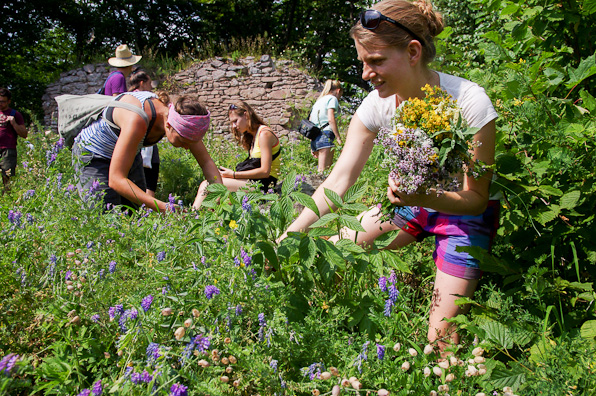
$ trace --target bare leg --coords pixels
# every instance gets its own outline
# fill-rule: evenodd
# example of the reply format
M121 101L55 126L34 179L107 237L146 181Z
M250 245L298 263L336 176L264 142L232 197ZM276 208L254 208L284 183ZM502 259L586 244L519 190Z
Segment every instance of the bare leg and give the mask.
M479 280L471 279L464 279L449 275L439 270L437 270L429 318L429 323L428 338L431 343L436 341L441 351L452 342L458 344L460 338L458 334L454 332L452 324L442 320L445 318L452 318L468 311L469 306L459 306L454 303L461 296L471 297L477 286Z
M331 152L331 148L323 148L318 151L318 171L321 172L328 168L331 164L333 159L333 156Z

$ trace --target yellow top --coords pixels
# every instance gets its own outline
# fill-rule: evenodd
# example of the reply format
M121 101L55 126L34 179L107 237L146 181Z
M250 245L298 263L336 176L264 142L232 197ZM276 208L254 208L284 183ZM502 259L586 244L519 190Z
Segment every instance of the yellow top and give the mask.
M261 125L259 128L255 137L255 141L250 156L252 158L261 158L261 152L259 144L259 135L262 129L265 128L272 132L267 126ZM272 162L271 166L270 175L272 177L279 179L280 171L280 166L281 160L279 155ZM277 143L273 146L272 151L272 156L279 152L281 148L280 143L278 138Z

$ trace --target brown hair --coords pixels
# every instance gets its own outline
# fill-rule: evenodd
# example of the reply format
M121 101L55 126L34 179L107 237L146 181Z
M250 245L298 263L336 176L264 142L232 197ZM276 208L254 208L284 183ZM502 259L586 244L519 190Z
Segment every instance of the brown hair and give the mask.
M181 115L206 115L209 113L206 107L202 104L200 102L197 96L191 95L181 95L176 101L174 107L177 113Z
M131 74L130 78L130 82L131 86L129 90L129 91L133 91L140 88L141 83L146 82L151 80L151 79L148 74L144 71L139 69L137 69Z
M434 43L434 38L443 31L444 26L441 14L434 11L431 3L424 0L411 1L407 0L384 0L371 7L375 10L405 26L422 39L422 60L425 67L436 57L436 49ZM366 30L359 21L351 28L350 36L364 46L377 47L390 47L405 48L413 38L408 32L387 21L382 21L375 30Z
M254 111L250 105L243 101L237 101L230 105L229 113L233 112L239 116L247 114L248 131L241 133L230 124L230 130L239 145L248 151L252 146L255 135L261 125L266 125L265 121ZM248 132L252 132L252 134Z

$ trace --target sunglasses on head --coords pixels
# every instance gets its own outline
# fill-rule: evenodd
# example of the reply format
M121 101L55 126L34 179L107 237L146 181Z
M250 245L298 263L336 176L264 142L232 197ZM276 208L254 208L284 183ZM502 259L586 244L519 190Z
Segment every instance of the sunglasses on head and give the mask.
M239 108L234 104L230 104L229 109L230 110L235 110Z
M417 35L408 28L402 24L382 14L376 10L366 10L361 13L359 18L361 24L365 29L370 30L375 30L380 25L381 21L386 21L391 23L405 31L411 36L418 41L424 46L425 42Z

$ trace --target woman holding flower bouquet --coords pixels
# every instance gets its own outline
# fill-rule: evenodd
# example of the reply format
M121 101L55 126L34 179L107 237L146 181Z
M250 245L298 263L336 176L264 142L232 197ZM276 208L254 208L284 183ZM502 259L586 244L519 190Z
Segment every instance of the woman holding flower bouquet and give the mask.
M393 144L398 148L408 147L410 143L399 135L406 132L413 137L424 134L424 130L407 128L394 118L398 107L403 113L405 103L426 97L425 90L444 91L454 99L467 126L475 128L471 143L466 149L471 163L493 164L495 148L495 121L497 114L483 88L467 80L431 70L428 66L436 54L433 38L443 31L442 17L425 1L385 0L376 4L373 9L364 11L351 31L359 58L363 65L362 78L370 82L375 88L364 100L351 121L344 148L331 174L313 195L321 215L329 212L328 202L325 198L324 188L332 190L342 196L357 180L376 142L380 131L388 129L399 144ZM368 244L384 233L394 230L402 230L388 248L396 249L421 240L428 236L435 235L436 245L433 256L437 269L429 320L428 338L442 349L451 341L457 343L459 338L445 318L450 318L464 312L465 308L455 304L455 300L461 296L473 296L481 274L476 260L466 253L456 251L456 246L477 246L488 250L498 224L498 205L488 196L492 174L460 171L457 180L442 184L433 182L417 174L406 174L406 169L418 169L401 162L390 173L387 197L395 207L390 221L382 221L380 209L376 207L362 215L362 224L366 231L357 233L345 228L341 237L354 239L358 244ZM318 219L314 212L306 208L286 232L305 230ZM427 150L434 140L444 138L435 134L422 138L427 142L414 149Z

